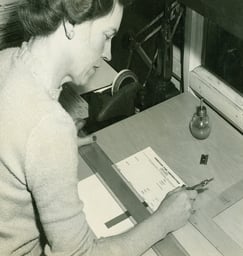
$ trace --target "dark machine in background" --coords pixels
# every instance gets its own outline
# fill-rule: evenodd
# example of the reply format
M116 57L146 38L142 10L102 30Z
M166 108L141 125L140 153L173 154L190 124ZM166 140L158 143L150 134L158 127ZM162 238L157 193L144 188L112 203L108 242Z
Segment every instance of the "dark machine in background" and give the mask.
M162 1L135 1L133 5L129 9L125 11L123 22L121 26L118 38L113 43L114 47L113 51L114 55L111 65L117 70L124 68L128 68L135 72L138 77L141 84L142 88L139 92L136 105L139 110L143 110L147 108L172 97L183 91L183 84L180 78L181 87L179 91L172 82L173 71L172 67L173 61L173 49L174 39L176 39L180 49L183 51L183 31L178 29L178 24L181 29L183 24L182 19L184 9L179 5L177 1L168 0Z

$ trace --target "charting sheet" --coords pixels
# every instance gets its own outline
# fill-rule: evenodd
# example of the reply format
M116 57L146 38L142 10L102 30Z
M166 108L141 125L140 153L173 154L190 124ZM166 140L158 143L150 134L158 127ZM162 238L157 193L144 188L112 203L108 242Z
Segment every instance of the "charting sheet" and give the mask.
M143 150L138 152L131 156L115 164L114 166L125 178L130 184L133 188L138 194L141 199L145 201L153 211L155 211L168 192L178 187L181 187L184 183L179 176L177 176L163 160L153 151L151 147L147 147L147 148Z

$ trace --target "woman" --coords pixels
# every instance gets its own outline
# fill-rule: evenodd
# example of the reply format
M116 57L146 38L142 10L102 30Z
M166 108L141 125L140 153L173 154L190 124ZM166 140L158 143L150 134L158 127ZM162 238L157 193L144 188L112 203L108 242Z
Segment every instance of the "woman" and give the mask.
M102 59L111 60L111 40L119 28L126 0L31 0L20 10L20 19L31 38L19 48L7 49L0 53L1 64L0 85L0 199L1 204L0 219L0 254L5 256L10 255L71 255L140 255L153 244L164 237L170 232L185 224L191 213L192 203L196 196L196 192L180 189L169 194L156 212L149 218L132 229L120 235L97 240L87 224L77 192L77 167L78 163L77 140L77 132L73 121L57 101L63 82L72 81L78 85L85 84L99 66ZM40 239L43 232L47 240Z

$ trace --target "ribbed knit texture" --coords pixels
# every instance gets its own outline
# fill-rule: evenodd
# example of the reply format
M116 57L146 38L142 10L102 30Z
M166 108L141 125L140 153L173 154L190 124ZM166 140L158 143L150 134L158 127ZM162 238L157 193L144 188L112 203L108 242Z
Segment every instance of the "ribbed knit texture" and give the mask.
M30 70L32 58L29 52L20 54L21 49L13 48L0 52L0 252L0 256L17 255L40 255L41 251L39 230L36 223L36 211L33 205L33 201L36 207L49 244L46 250L46 255L81 255L90 248L94 242L94 236L88 226L82 210L82 204L78 198L77 187L77 174L78 158L76 130L73 121L57 101L45 90L45 86L41 86L42 81L38 81Z

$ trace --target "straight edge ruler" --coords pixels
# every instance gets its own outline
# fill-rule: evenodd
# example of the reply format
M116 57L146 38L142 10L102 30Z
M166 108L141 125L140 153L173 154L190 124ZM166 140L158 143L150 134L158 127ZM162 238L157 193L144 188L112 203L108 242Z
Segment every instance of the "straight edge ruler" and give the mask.
M109 157L105 153L97 143L92 143L92 144L80 147L79 150L80 155L93 172L98 174L103 180L109 188L120 201L136 222L139 223L148 218L151 214L144 204L138 198L126 183L120 176L112 167L113 163ZM152 248L158 255L163 256L188 256L188 254L182 246L170 232L166 237L155 244Z

